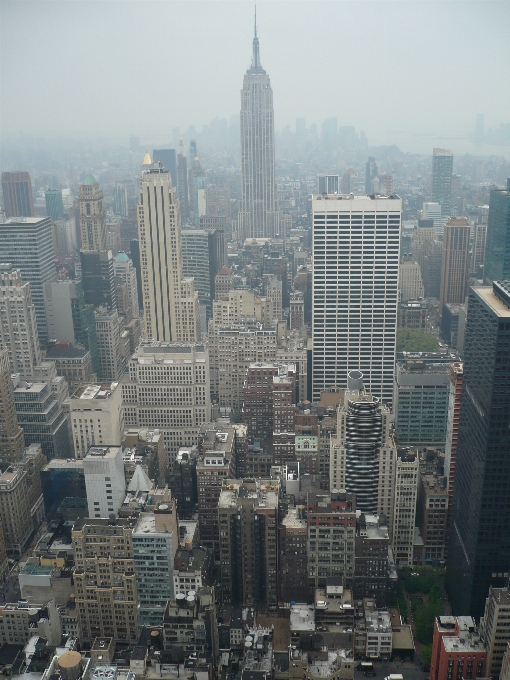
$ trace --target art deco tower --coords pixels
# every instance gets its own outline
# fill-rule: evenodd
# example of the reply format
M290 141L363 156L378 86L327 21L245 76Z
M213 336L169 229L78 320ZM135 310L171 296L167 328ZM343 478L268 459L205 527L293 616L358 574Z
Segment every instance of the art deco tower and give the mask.
M255 19L255 33L253 41L253 53L251 66L246 72L241 93L241 112L240 117L241 147L242 197L239 216L239 238L248 238L275 237L279 235L279 228L275 176L273 97L269 76L261 66L259 52L259 41L257 35Z
M138 223L143 300L145 324L144 334L147 339L170 342L196 342L200 336L199 302L192 278L183 278L180 208L176 189L172 184L170 172L164 170L161 164L152 163L148 152L144 159L138 210Z
M78 200L79 208L79 217L81 244L81 250L96 251L106 249L107 234L106 225L106 213L104 207L104 198L103 193L96 179L89 173L80 187Z

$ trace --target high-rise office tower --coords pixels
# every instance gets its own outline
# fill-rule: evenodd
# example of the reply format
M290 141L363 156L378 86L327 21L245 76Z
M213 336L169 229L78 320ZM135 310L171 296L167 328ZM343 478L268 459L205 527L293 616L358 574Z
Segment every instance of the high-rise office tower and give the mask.
M479 222L474 225L473 241L472 246L472 251L470 263L470 274L474 274L476 276L481 278L479 272L481 267L483 268L485 261L485 253L487 230L487 223Z
M315 402L328 387L346 388L348 370L362 370L368 391L391 406L395 357L398 293L400 230L402 202L398 197L373 197L354 195L312 196L313 240L313 397Z
M390 536L393 517L396 462L397 454L393 431L393 420L390 409L377 398L365 391L363 384L364 377L360 371L350 371L343 404L337 410L337 434L331 438L330 470L331 488L344 489L348 492L356 495L358 509L367 514L384 514L390 523Z
M55 257L52 234L52 224L50 218L27 217L20 219L10 219L0 224L0 250L3 262L9 263L16 269L20 269L22 280L30 283L32 299L35 309L40 345L45 346L48 339L48 334L44 293L44 283L56 280Z
M142 174L142 178L138 208L138 219L145 325L145 337L158 341L195 342L199 338L200 330L199 305L198 295L195 291L193 279L183 279L180 208L176 188L172 185L170 173L156 164L150 164Z
M177 158L175 149L171 148L164 149L154 149L152 158L153 162L158 163L161 161L164 169L170 173L173 187L178 187L177 170Z
M440 312L447 303L460 304L464 303L467 292L467 285L469 269L469 245L471 228L466 218L450 218L446 224L444 229L440 293Z
M110 310L100 306L94 313L95 318L99 368L98 373L98 379L104 382L111 382L120 380L125 369L129 358L129 340L124 333L124 322L116 310Z
M71 397L69 403L70 420L75 458L80 460L84 458L91 446L100 445L120 446L124 428L124 413L122 399L122 391L120 385L102 384L81 385Z
M495 190L490 192L489 208L487 230L484 275L484 283L489 286L493 281L510 279L510 177L505 190Z
M9 465L18 461L22 457L24 449L24 436L23 431L19 426L16 411L14 395L14 389L11 376L12 371L10 362L8 349L4 347L0 352L0 466L3 470Z
M365 166L365 194L369 195L373 194L374 190L374 181L378 176L378 168L374 157L369 157L367 162Z
M433 148L432 171L432 201L440 204L442 216L446 218L450 216L452 192L453 155L451 150L437 148Z
M32 217L35 215L30 174L27 172L2 172L2 189L4 200L4 204L5 214L7 218L14 217Z
M503 362L508 356L508 345L510 341L510 290L506 282L494 282L493 287L471 287L469 295L469 312L467 320L462 391L454 487L447 574L447 586L453 611L478 617L483 613L485 600L490 585L502 585L493 578L507 579L510 566L510 524L508 520L508 509L510 505L510 466L508 462L510 447L510 431L508 427L508 414L510 410L510 376Z
M45 300L47 313L49 337L62 343L70 343L74 346L80 346L89 352L93 371L99 372L97 341L94 312L93 306L86 303L81 281L77 280L73 281L67 280L63 281L56 281L45 284Z
M124 501L126 493L126 483L123 458L123 450L121 446L103 445L96 445L89 448L83 462L88 509L88 518L108 518L112 515L118 517L118 512Z
M259 45L255 24L255 33L253 41L253 51L251 67L246 72L241 93L241 112L240 116L242 195L239 216L239 232L242 238L274 237L279 233L278 212L275 175L274 134L274 117L271 85L269 77L260 64Z
M318 186L320 194L324 193L329 194L335 194L339 193L339 175L322 175L322 174L318 176Z
M0 264L0 348L8 348L9 356L12 373L18 373L27 378L35 375L35 367L41 364L41 358L37 328L35 310L31 297L30 284L22 280L20 270L12 268L9 264Z
M62 189L48 189L45 193L45 198L47 214L53 220L59 220L63 218L64 214L64 207L62 197Z
M212 302L215 298L215 276L225 264L225 248L224 233L222 229L207 230L201 229L182 229L181 233L182 239L183 273L185 277L193 277L200 304L206 308L207 321L212 317Z
M81 243L80 250L105 250L107 246L106 213L104 206L104 196L99 184L95 178L89 173L85 179L79 190L78 202L79 210L79 219Z
M96 307L105 306L109 309L116 309L117 305L116 294L114 266L114 258L111 250L80 250L81 273L82 285L85 302Z
M180 138L179 152L177 160L177 194L180 206L181 218L182 224L187 224L189 217L189 201L188 178L187 160L184 152L182 138Z
M126 217L128 213L128 201L127 190L123 183L117 182L113 190L113 210L114 214L122 217Z
M68 459L71 453L69 442L69 428L67 418L53 391L51 382L26 382L20 379L20 375L15 375L13 380L15 405L19 424L24 430L25 446L36 444L42 446L42 451L47 461L56 458Z

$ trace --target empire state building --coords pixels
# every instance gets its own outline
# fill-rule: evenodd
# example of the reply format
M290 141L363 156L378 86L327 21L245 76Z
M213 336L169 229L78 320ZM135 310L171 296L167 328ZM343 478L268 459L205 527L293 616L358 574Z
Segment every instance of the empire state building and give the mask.
M239 238L274 238L280 235L275 179L274 126L273 97L269 76L260 64L259 43L255 19L252 62L244 77L241 99L240 127L241 135L241 155L242 197L239 215Z

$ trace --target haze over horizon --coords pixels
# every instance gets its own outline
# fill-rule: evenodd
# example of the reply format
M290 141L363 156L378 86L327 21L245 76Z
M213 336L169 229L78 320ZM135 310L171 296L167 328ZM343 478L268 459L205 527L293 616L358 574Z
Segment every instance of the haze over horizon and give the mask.
M250 64L253 29L253 2L197 2L107 2L1 1L2 23L1 30L2 138L10 138L20 133L56 137L125 137L135 133L145 139L171 139L171 128L193 125L198 128L214 119L238 115L243 75ZM510 20L509 2L349 2L286 2L263 0L257 7L262 66L268 71L273 86L276 129L294 125L299 116L319 126L326 118L337 117L339 125L352 125L366 132L370 144L400 144L404 150L426 152L438 144L454 146L458 153L471 149L476 113L484 112L486 129L509 122L510 88L505 87L510 51L506 30ZM486 153L505 152L491 145Z

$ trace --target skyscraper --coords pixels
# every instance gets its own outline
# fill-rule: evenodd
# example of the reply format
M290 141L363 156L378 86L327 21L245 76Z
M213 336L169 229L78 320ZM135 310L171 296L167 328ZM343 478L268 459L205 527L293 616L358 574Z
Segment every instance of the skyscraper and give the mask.
M445 304L449 303L460 304L464 303L467 292L467 284L469 268L469 245L471 228L466 218L450 218L444 228L440 294L440 308L441 314Z
M158 341L194 342L199 338L200 330L199 307L198 295L195 291L193 279L183 279L180 208L176 188L172 185L170 173L156 164L147 164L142 176L140 195L138 206L138 221L145 327L145 337Z
M453 155L451 150L435 148L433 150L432 175L432 201L441 204L442 217L449 217L451 208L452 190Z
M43 347L48 339L48 334L44 293L44 283L57 280L54 261L55 257L52 234L52 226L50 218L27 217L18 219L12 218L0 224L0 251L3 262L10 263L14 269L20 269L22 281L30 283L32 298L35 309L39 340Z
M63 218L64 214L64 207L62 197L62 189L48 189L45 193L46 210L49 217L53 220L58 220Z
M81 243L81 250L105 250L107 246L106 227L106 213L104 207L104 198L103 193L96 179L89 173L80 187L78 200L79 206L79 219Z
M82 250L80 254L82 281L83 292L86 304L90 304L96 307L105 306L109 309L116 309L117 305L115 284L114 261L113 255L111 250Z
M35 375L35 367L41 364L41 355L37 330L35 310L31 297L30 284L22 280L20 270L14 269L8 264L0 264L0 348L8 348L11 372L20 374L27 379Z
M330 387L346 388L348 370L362 370L367 391L391 406L395 357L398 293L400 230L402 202L398 197L371 197L352 195L312 196L313 235L313 399L318 401L321 393Z
M279 234L278 212L275 177L274 133L274 118L272 92L269 76L261 66L259 52L259 43L255 22L255 32L253 42L253 51L251 67L246 72L241 93L241 112L240 116L242 195L239 216L239 233L242 238L255 238L264 237L273 238Z
M14 217L32 217L35 215L30 174L27 172L2 172L2 189L4 201L5 214L7 218Z
M493 581L494 577L507 580L510 567L510 523L507 518L510 505L510 430L507 425L510 408L510 375L502 361L507 361L510 338L510 289L507 283L495 282L492 287L471 287L469 297L469 312L467 320L462 391L458 437L447 574L447 586L454 613L470 614L477 617L482 615L489 585L504 585Z
M495 190L490 192L490 196L486 242L484 276L485 285L490 285L494 280L510 279L510 177L507 181L506 190Z

